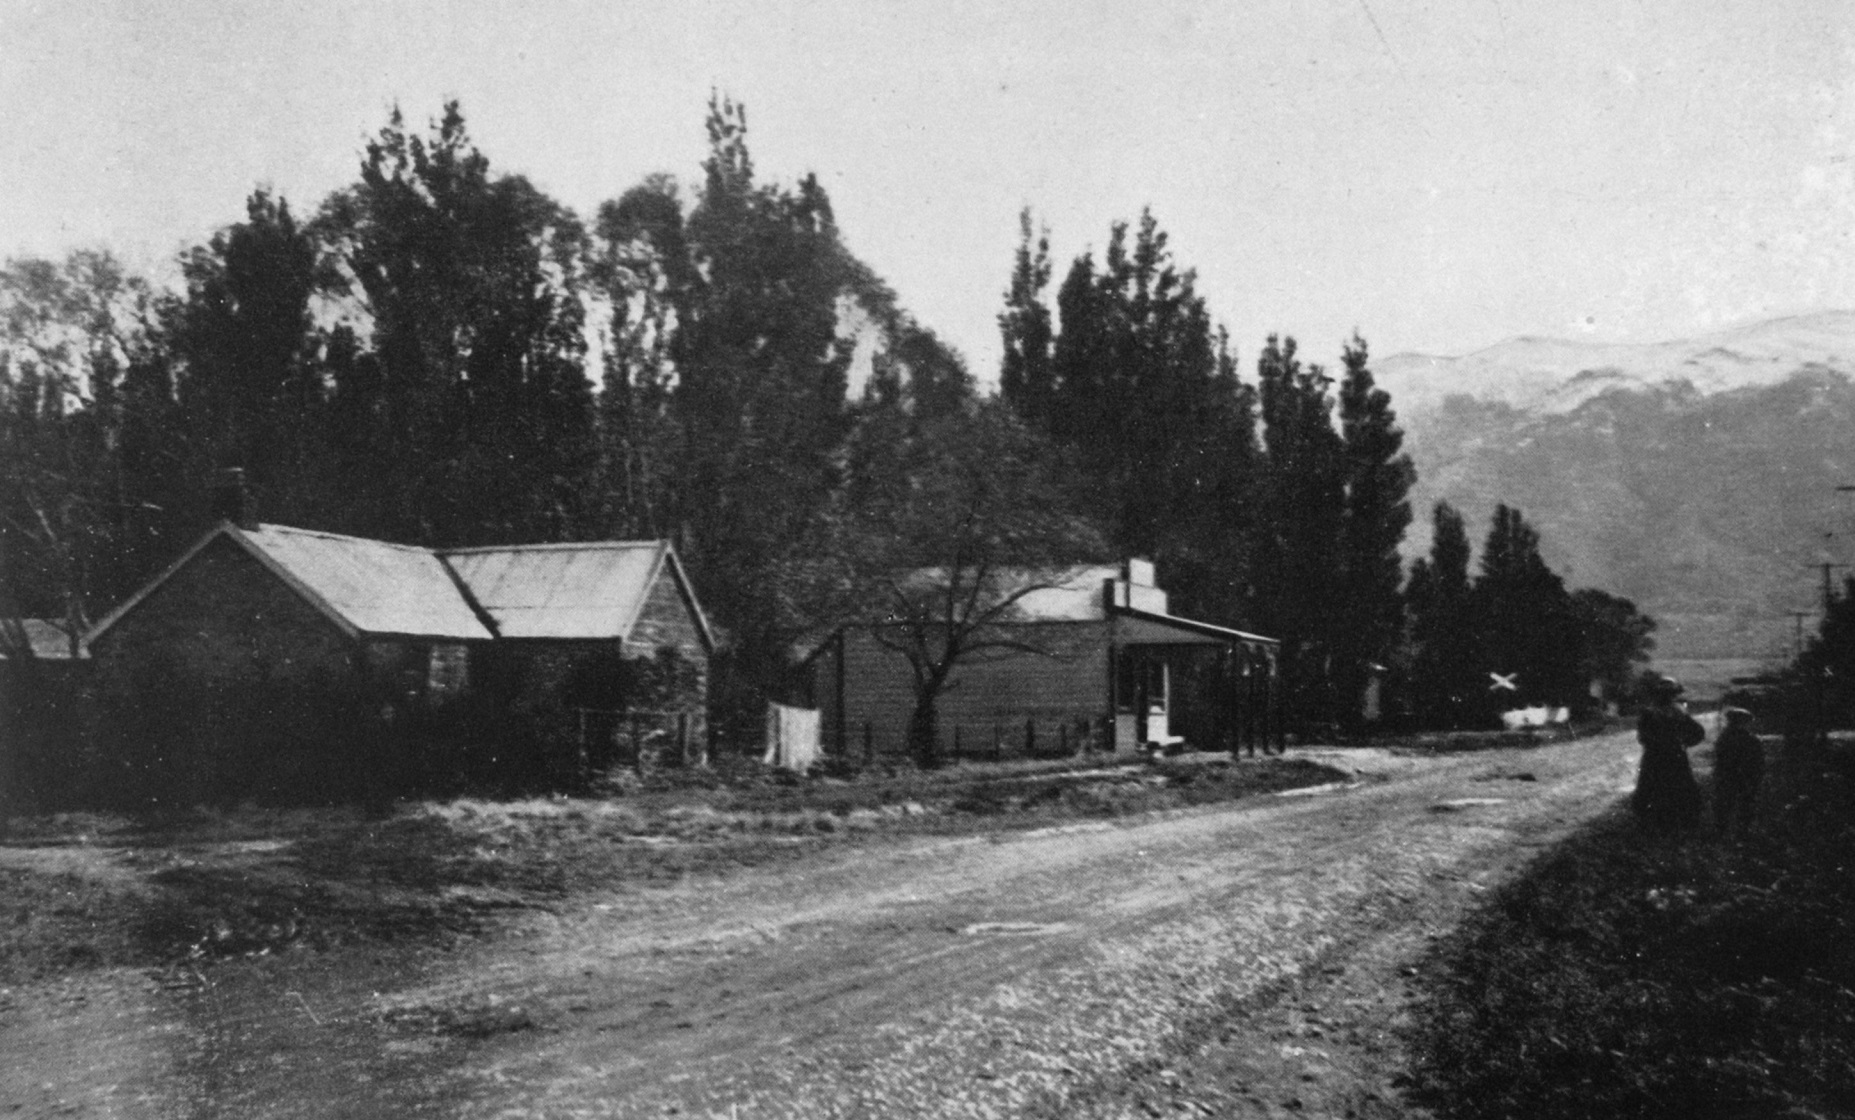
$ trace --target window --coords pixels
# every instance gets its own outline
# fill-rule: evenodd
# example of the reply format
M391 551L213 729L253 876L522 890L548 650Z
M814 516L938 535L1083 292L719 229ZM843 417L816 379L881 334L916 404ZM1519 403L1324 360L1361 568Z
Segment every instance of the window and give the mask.
M448 698L463 691L467 682L467 647L461 643L438 643L431 646L427 682L428 694L435 699Z

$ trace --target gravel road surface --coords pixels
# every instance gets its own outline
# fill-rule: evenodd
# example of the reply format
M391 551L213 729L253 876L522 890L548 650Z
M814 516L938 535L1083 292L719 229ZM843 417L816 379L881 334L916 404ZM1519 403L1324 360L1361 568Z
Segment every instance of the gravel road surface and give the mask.
M0 994L0 1115L239 1117L984 1116L1402 1116L1398 1031L1413 961L1486 890L1624 795L1634 774L1634 737L1621 734L1545 747L1415 759L1375 750L1300 751L1355 775L1337 786L1121 821L961 839L878 841L722 878L645 891L578 896L556 912L518 915L493 936L450 950L341 950L227 962L200 973L97 972Z

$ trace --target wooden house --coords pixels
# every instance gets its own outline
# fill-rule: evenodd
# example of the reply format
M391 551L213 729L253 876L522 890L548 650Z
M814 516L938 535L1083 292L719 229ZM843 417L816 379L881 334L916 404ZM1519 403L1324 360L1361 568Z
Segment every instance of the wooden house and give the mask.
M936 703L940 750L966 757L989 758L1090 749L1128 751L1146 747L1215 749L1266 746L1278 738L1276 691L1278 642L1267 637L1173 615L1150 562L1134 559L1119 565L1078 567L1057 574L1022 572L1003 581L1031 587L995 627L1016 648L1004 654L993 653L957 667ZM912 668L897 646L893 622L842 626L816 647L804 662L811 703L821 710L821 733L827 750L853 759L902 753L915 700Z
M102 699L115 713L133 768L175 780L185 795L313 790L383 780L397 740L429 714L470 701L478 714L518 716L535 735L551 742L586 723L575 711L595 702L622 710L642 676L637 664L677 663L674 687L650 694L652 712L681 711L684 729L702 729L711 634L680 563L668 542L617 542L443 551L282 526L225 521L94 627L85 639Z

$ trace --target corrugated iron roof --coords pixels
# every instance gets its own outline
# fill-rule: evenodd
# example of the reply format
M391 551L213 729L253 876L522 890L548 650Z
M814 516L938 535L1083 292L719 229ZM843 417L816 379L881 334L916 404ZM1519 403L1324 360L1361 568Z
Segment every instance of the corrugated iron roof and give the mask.
M568 544L476 548L441 553L480 608L492 621L503 638L626 639L638 618L668 550L662 541L618 541Z
M1001 623L1098 621L1111 617L1136 617L1164 625L1181 627L1222 639L1279 644L1276 639L1169 614L1167 593L1154 586L1130 582L1121 565L1084 565L1060 569L998 568L988 574L987 599L992 601L1029 586ZM946 585L946 568L921 568L906 573L902 581L909 590L930 591ZM1103 586L1112 584L1107 595Z
M457 588L439 557L428 549L269 524L233 531L277 569L357 631L378 634L398 634L459 639L488 639L492 637Z
M1086 566L1052 572L1016 570L1001 574L1000 586L1018 588L1034 583L1046 583L1051 586L1038 587L1025 593L1015 604L1017 618L1031 621L1078 621L1101 620L1105 615L1103 588L1105 582L1117 579L1120 573L1118 566Z
M1279 646L1279 640L1235 629L1163 613L1146 611L1135 608L1117 608L1115 613L1122 626L1131 624L1184 631L1214 640L1274 646ZM1166 641L1164 637L1129 627L1123 631L1126 639L1137 643Z
M217 527L92 629L86 641L98 638L214 541L224 538L245 550L348 633L487 640L497 638L628 639L659 576L671 578L689 608L705 646L714 647L714 637L673 548L666 541L619 541L458 549L448 552L276 525L243 528L227 522Z
M1014 622L1087 621L1104 619L1106 607L1103 594L1104 582L1117 579L1121 569L1112 565L1084 565L1064 568L993 568L985 576L986 586L981 593L982 604L994 603L1008 596L1019 594L1005 618ZM899 581L905 593L936 596L944 592L949 578L945 567L913 569L901 574ZM969 592L974 575L965 573L958 591Z

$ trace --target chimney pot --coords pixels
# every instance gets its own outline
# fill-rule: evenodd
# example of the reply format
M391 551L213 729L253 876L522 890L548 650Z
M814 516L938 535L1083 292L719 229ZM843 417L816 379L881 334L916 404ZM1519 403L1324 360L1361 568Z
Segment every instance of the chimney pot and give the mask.
M239 467L221 468L216 475L212 495L213 513L216 518L231 522L242 529L254 529L257 525L244 469Z

